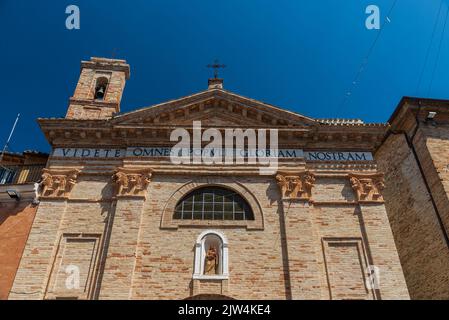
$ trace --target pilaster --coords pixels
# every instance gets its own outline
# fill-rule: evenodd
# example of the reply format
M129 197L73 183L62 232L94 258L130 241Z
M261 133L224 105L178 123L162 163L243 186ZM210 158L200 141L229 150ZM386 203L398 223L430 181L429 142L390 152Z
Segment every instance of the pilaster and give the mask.
M143 208L145 203L147 190L151 176L151 170L134 169L126 168L118 168L113 177L116 187L117 200L115 214L113 220L105 267L100 292L100 299L131 299L133 274L135 268L138 238L139 234Z

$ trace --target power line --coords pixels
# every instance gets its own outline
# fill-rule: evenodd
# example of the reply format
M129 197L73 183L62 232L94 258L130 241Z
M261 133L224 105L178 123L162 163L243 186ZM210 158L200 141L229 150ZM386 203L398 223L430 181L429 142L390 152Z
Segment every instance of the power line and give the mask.
M8 147L13 134L15 130L17 124L20 117L20 112L17 116L11 131L10 132L9 136L4 146L0 159L0 161L2 160L4 152L6 151Z
M440 56L441 50L445 32L446 27L448 18L449 16L449 8L448 6L444 22L443 29L441 33L437 56L432 73L431 80L429 86L427 95L429 96L433 83Z
M3 160L4 155L9 146L10 141L15 130L15 129L20 117L20 112L17 116L11 131L10 132L9 136L6 142L0 155L0 167L6 169L8 169L1 165L1 163Z
M353 88L356 86L361 75L365 69L369 61L369 59L374 50L375 47L381 35L385 25L390 22L390 16L397 3L398 0L394 0L394 1L387 14L386 18L383 22L374 40L367 53L363 59L357 72L353 80L349 90L346 93L344 97L337 110L338 111L345 106L349 98L352 94Z
M431 39L431 40L427 49L425 60L419 79L415 92L416 92L416 95L418 95L422 80L425 70L430 53L433 41L434 41L434 36L435 36L438 23L441 11L443 5L443 1L441 0L440 0L440 4L436 18L433 28Z

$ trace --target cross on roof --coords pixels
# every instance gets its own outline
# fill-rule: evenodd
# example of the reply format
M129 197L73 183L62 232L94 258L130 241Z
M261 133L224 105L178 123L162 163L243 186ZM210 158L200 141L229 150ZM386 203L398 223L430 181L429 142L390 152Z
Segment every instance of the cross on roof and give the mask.
M208 64L207 67L209 68L213 68L214 70L214 78L217 79L218 77L218 69L220 68L224 68L227 66L223 64L219 64L219 60L217 59L215 59L213 64Z

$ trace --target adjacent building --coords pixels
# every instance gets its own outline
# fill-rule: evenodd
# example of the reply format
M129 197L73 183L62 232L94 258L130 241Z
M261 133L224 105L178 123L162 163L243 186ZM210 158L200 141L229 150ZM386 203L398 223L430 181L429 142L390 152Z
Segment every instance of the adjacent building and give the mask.
M12 287L15 275L36 213L38 202L38 182L41 177L41 171L45 167L48 156L48 154L31 151L26 151L21 154L9 153L0 154L0 267L0 300L7 298Z
M449 298L448 267L449 262L448 237L449 215L447 201L448 101L404 98L388 124L365 123L361 120L313 119L225 90L222 79L212 78L204 91L153 106L121 114L120 103L125 85L130 76L130 67L124 60L93 58L82 63L81 74L65 118L38 119L42 131L53 148L40 183L40 201L9 299L374 299ZM251 140L253 133L266 144L248 145L238 150L244 162L219 163L227 153L226 146L209 148L208 143L231 136L234 143ZM178 143L186 134L191 140L180 149L189 151L178 158Z
M410 294L413 299L449 299L449 240L448 236L449 226L449 101L414 98L403 98L389 121L390 125L383 143L376 153L376 158L379 170L384 172L385 182L384 196L389 219L394 235Z

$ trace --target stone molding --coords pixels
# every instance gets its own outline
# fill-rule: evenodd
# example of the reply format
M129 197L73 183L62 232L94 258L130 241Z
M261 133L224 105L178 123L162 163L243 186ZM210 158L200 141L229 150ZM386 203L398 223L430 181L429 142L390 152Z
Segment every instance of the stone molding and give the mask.
M325 161L321 162L313 161L306 161L308 169L313 169L317 173L320 171L339 171L346 170L351 171L355 170L375 171L377 170L377 165L375 161L356 161L352 162L330 161Z
M97 275L97 269L99 261L99 248L98 248L102 235L97 233L77 233L64 233L60 235L55 254L52 258L52 268L50 273L48 276L44 299L48 300L63 299L67 299L90 300L94 299L95 279ZM86 270L84 288L85 290L62 288L57 286L58 275L67 274L65 267L62 263L64 258L74 259L75 262L78 257L65 257L65 249L69 241L74 242L83 242L90 241L94 243L89 270ZM62 278L65 279L64 275Z
M225 234L221 231L212 229L208 229L200 233L195 243L194 270L192 278L192 295L203 294L229 294L229 243ZM208 236L214 236L219 239L220 245L218 249L219 251L221 269L221 274L213 275L204 275L204 263L206 255L206 240Z
M42 189L41 198L68 198L73 187L76 183L80 172L78 169L43 169L42 179L41 183Z
M230 127L261 128L277 128L279 132L279 144L297 148L307 147L320 149L334 146L339 143L342 149L347 149L374 150L381 142L387 129L386 124L371 124L338 122L331 124L287 111L219 89L205 91L175 100L114 116L110 121L82 122L71 119L39 119L39 123L48 140L58 145L68 145L73 144L73 139L82 137L76 141L82 145L90 146L107 141L111 145L144 143L162 143L173 144L169 140L170 134L174 127L190 128L193 120L206 120L204 125L204 129L210 126L223 130ZM84 100L72 98L74 103L85 104ZM109 107L115 107L112 103ZM102 134L97 136L98 131ZM93 105L90 100L89 105Z
M148 186L151 181L151 179L153 172L151 169L143 169L125 168L121 167L116 169L116 170L112 177L112 180L115 185L116 189L116 193L117 197L145 197Z
M193 279L218 280L222 280L229 279L228 241L224 233L217 230L209 229L202 232L197 238L195 245L194 270ZM204 275L204 262L206 250L205 245L205 238L210 235L214 235L219 238L221 242L220 253L221 259L222 271L220 275Z
M180 227L208 227L212 228L229 227L238 227L245 228L248 230L264 230L264 226L263 213L260 205L255 196L242 184L229 178L219 177L213 178L199 177L192 181L188 182L173 193L168 200L162 214L160 228L163 229L177 229ZM253 212L254 216L254 220L191 220L173 219L175 208L179 201L186 195L196 189L207 186L214 186L226 188L234 191L247 201Z
M83 68L104 71L117 71L124 72L127 80L129 79L130 75L130 66L126 62L126 60L112 59L100 58L96 57L92 57L89 61L82 61L81 64L81 68Z
M383 202L383 197L381 193L385 187L383 175L382 173L372 174L367 174L351 173L349 176L351 186L355 193L356 197L359 202Z
M314 186L315 180L315 175L309 171L305 171L301 172L290 173L284 172L278 172L276 176L276 180L279 187L282 199L303 200L311 200L312 196L312 189Z

